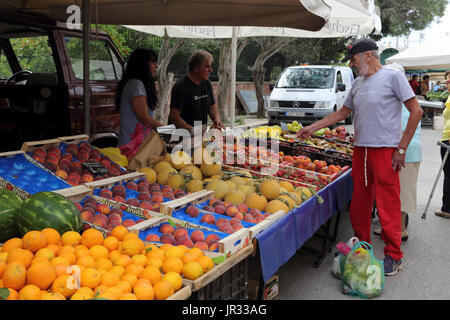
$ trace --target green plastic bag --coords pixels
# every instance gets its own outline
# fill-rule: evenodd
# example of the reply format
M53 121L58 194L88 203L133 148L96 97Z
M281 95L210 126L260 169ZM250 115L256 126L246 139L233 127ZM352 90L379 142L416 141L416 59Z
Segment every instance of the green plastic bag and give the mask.
M360 241L352 249L342 260L341 258L340 268L344 290L344 294L348 294L361 297L362 298L372 298L380 295L384 287L385 280L384 269L384 263L375 257L373 253L372 247L369 243Z

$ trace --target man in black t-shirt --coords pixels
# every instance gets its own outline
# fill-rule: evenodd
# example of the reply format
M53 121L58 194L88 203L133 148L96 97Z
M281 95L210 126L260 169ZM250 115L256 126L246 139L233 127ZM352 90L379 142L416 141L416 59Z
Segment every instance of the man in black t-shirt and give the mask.
M203 125L207 123L208 114L213 122L212 128L222 129L223 125L220 118L216 102L213 93L211 83L208 79L209 75L212 70L212 55L206 51L200 50L193 54L190 58L188 66L188 73L176 82L172 89L171 96L169 120L172 123L178 128L192 129L194 125L194 121L201 121Z

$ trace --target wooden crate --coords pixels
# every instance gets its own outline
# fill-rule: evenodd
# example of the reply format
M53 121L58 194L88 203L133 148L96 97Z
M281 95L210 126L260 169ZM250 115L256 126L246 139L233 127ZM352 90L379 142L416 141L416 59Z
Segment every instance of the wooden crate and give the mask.
M172 295L165 300L187 300L191 295L192 294L191 287L190 285L184 284L181 288Z
M137 172L134 172L130 173L114 177L107 178L83 184L87 187L92 188L90 189L107 188L112 188L115 184L123 182L134 181L136 181L145 177L144 173Z
M205 201L213 199L215 192L210 190L202 190L197 192L189 194L183 197L170 201L163 203L161 203L160 208L160 212L166 215L171 216L173 211L177 211L185 207L189 204L197 204L205 202Z
M80 186L75 186L70 188L62 189L54 191L54 192L62 195L71 200L75 202L78 202L88 196L92 196L93 192L93 190L83 185L78 185Z
M201 290L211 284L230 270L234 266L240 263L245 259L252 254L254 249L252 244L251 244L243 248L242 248L229 257L224 261L200 277L193 281L184 279L183 282L190 285L193 293Z
M40 148L46 150L52 146L59 147L61 141L57 139L50 139L46 140L34 141L24 142L21 149L21 150L25 152L33 153L36 149Z
M84 141L89 141L89 135L83 134L79 135L77 135L60 137L56 138L61 142L63 142L69 144L78 143Z
M249 232L247 228L243 228L239 230L218 241L218 252L226 257L231 256L242 248L249 245ZM202 226L189 223L186 224L186 221L167 216L162 217L155 217L139 223L128 228L128 230L137 234L141 231L143 231L160 224L166 222L191 229L196 229L209 231L216 232L221 232L216 230L206 228Z

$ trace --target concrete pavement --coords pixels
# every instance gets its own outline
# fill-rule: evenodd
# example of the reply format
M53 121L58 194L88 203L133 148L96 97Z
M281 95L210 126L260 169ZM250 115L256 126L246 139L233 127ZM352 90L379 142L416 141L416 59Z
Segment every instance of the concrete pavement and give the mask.
M423 160L419 172L417 213L409 214L409 224L408 228L409 238L407 242L403 242L402 247L404 254L404 269L394 277L386 277L385 286L381 296L374 299L387 300L404 299L408 300L421 299L429 299L433 300L450 298L450 220L435 216L434 211L440 209L442 196L442 174L437 186L425 220L421 216L428 200L441 163L440 148L436 144L442 133L431 128L423 125L421 136ZM341 299L360 299L342 294L342 282L331 275L330 270L335 248L317 269L312 266L316 258L299 251L286 263L278 269L279 283L279 294L275 299L281 300L320 299L328 300ZM342 215L338 237L338 241L347 241L353 234L347 211ZM383 250L384 244L379 237L374 235L372 239L375 256L380 259L384 259ZM380 225L376 222L371 226L375 228ZM347 126L351 131L353 126ZM310 240L311 244L316 240Z

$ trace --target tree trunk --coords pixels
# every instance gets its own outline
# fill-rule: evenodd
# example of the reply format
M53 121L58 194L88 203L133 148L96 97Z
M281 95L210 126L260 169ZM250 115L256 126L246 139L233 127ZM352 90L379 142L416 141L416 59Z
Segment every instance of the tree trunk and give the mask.
M263 94L265 70L264 67L265 62L276 53L284 46L290 42L294 40L294 38L283 38L267 37L263 37L256 40L255 41L260 45L261 49L258 55L252 68L252 74L255 87L255 93L257 98L258 104L257 118L265 118L265 102Z
M229 97L230 92L231 80L231 40L224 40L221 47L220 54L218 71L218 92L217 103L221 119L224 120L230 119L231 115L231 112L235 112L235 110L230 110L230 103L231 99L235 99L235 97ZM248 39L247 38L243 39L237 39L236 60L237 60L245 47L248 43Z
M164 124L168 124L168 118L170 110L169 104L168 102L171 91L171 87L173 78L173 73L167 74L167 68L173 55L185 44L185 39L179 39L171 48L169 36L165 35L164 39L159 52L158 61L158 67L156 76L158 83L158 99L157 106L155 112L155 116L156 120Z

